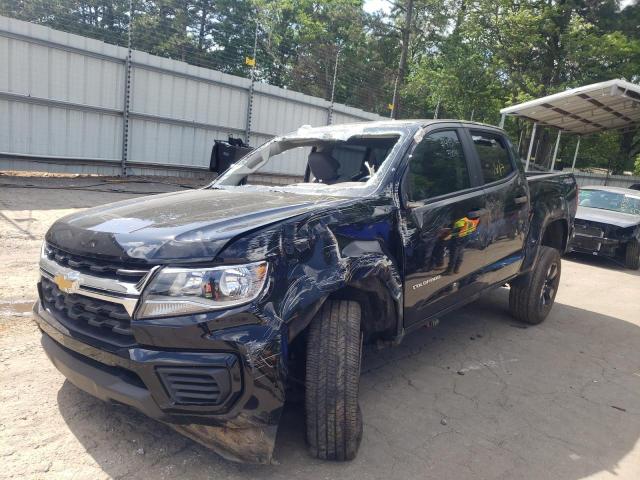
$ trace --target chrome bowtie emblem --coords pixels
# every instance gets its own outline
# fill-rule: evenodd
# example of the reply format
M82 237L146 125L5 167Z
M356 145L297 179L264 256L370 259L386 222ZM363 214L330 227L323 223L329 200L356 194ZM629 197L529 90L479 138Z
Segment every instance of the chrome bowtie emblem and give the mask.
M73 293L77 292L80 286L79 279L80 281L80 273L73 271L62 274L59 274L55 276L53 280L54 282L60 290L66 293Z

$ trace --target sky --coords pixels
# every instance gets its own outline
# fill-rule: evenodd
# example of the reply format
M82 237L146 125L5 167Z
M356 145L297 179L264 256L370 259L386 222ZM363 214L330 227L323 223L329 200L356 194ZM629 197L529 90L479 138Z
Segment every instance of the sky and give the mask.
M364 0L364 10L369 13L378 12L376 11L382 10L386 13L389 13L391 7L387 0Z
M364 0L364 10L371 13L382 10L387 14L390 10L390 5L388 0ZM620 8L623 9L627 6L631 4L637 0L621 0L620 4Z

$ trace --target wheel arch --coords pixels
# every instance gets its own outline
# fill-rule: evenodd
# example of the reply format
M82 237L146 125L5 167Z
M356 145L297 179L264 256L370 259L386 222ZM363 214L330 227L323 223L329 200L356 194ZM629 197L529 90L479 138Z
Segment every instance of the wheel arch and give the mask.
M568 244L568 223L566 219L558 219L548 222L544 227L540 243L541 246L546 246L554 248L560 251L561 254L566 251Z
M361 326L365 340L369 341L379 338L390 339L397 336L401 322L400 316L402 312L401 302L393 296L382 280L376 277L371 277L353 282L333 292L327 299L334 299L355 300L360 304L362 313Z
M343 281L334 283L333 288L324 290L322 295L318 296L308 307L293 314L288 324L289 341L294 341L308 326L327 300L355 300L360 304L362 311L361 327L366 340L378 338L394 339L400 335L402 330L402 289L398 274L393 264L387 261L374 263L368 275L355 275L353 271L344 273Z
M569 240L569 227L567 218L552 218L543 223L534 218L529 231L529 235L525 249L525 258L522 268L523 273L531 271L535 266L541 246L546 246L557 249L561 255L567 251Z

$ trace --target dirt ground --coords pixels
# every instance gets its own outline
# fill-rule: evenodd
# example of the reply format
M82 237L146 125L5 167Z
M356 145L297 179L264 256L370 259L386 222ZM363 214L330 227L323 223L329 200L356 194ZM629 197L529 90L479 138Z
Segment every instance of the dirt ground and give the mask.
M288 406L279 432L275 455L279 465L251 466L232 464L160 424L128 408L105 405L66 382L46 358L39 345L39 333L30 318L29 309L36 297L37 261L43 234L55 219L80 209L137 196L142 192L160 192L183 188L169 183L123 183L114 179L0 176L0 478L93 479L105 478L276 479L415 479L640 479L640 275L598 258L571 256L563 260L562 282L555 307L544 325L527 328L511 319L506 312L507 291L500 290L454 314L443 317L440 326L410 334L398 348L366 352L361 383L361 401L365 424L363 441L357 459L345 464L316 461L306 455L303 430L304 419L299 405Z

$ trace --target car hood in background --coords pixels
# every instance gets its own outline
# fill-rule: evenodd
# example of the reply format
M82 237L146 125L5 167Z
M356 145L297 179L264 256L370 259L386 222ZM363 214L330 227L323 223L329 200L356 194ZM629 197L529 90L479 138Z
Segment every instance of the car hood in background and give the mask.
M90 209L64 217L56 222L47 233L46 240L57 247L70 253L114 260L137 260L147 263L174 261L193 262L212 260L229 240L239 235L315 209L339 204L347 199L313 195L301 195L268 190L245 192L240 189L225 190L201 189L131 199Z
M614 225L616 226L625 228L640 224L640 215L635 215L608 210L579 206L577 210L576 219Z

